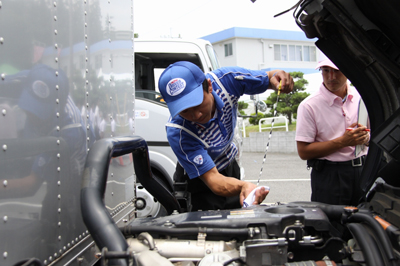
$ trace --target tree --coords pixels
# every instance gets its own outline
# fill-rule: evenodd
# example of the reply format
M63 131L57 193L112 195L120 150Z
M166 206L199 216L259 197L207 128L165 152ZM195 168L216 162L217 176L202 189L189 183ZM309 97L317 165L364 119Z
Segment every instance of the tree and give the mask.
M246 114L244 110L245 109L247 109L249 104L244 102L245 101L239 101L238 104L238 110L240 115L245 116L246 116Z
M257 125L259 124L259 120L263 118L264 118L264 114L263 114L259 112L258 112L256 117L255 115L257 114L253 113L252 113L250 118L249 119L249 123L253 125Z
M238 104L238 110L242 110L248 108L248 105L250 104L243 102L245 101L239 101Z
M271 116L273 115L268 113L264 114L260 112L258 112L257 115L257 117L255 113L252 113L250 118L249 119L249 123L253 125L258 125L260 120L260 119L264 118L273 117ZM266 121L262 121L262 125L264 122Z
M311 95L303 90L307 89L305 87L309 82L303 78L304 73L300 72L290 72L290 73L294 80L294 84L293 91L287 94L280 94L278 103L276 109L276 114L278 115L280 114L286 116L290 124L292 124L292 117L296 119L297 117L297 110L299 105L306 97ZM270 110L270 114L273 115L275 110L274 106L277 100L277 92L272 92L265 102Z

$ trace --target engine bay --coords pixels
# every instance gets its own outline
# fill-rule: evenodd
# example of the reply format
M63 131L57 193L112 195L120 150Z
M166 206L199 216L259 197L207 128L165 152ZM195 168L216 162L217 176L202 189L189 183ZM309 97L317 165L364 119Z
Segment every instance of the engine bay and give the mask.
M341 239L332 237L335 233L329 222L327 215L315 204L298 202L285 205L268 205L254 206L242 209L214 211L204 211L178 214L165 217L136 219L129 225L121 229L125 236L137 236L137 238L128 238L128 242L131 249L136 252L143 248L139 243L153 250L157 249L160 255L174 262L193 260L191 265L240 265L282 265L289 261L322 260L329 253L329 259L341 260L348 253L345 244ZM140 241L143 230L151 235L151 239L143 237L145 241Z
M99 175L98 166L112 156L132 152L135 171L141 179L146 178L150 182L145 186L159 189L158 195L163 194L164 202L171 202L170 209L174 209L175 200L167 189L162 192L162 184L152 176L148 163L148 155L146 143L140 136L105 139L95 143L88 157L81 193L81 203L82 215L89 231L101 252L99 256L102 265L137 265L141 266L160 265L197 265L201 266L234 265L262 266L287 265L399 265L400 253L399 241L400 237L400 217L398 209L400 205L400 189L378 179L368 194L365 201L357 206L332 205L315 202L299 202L264 204L239 209L189 212L172 211L170 215L155 217L138 218L130 214L118 226L105 208L102 197L107 178L107 171ZM106 146L110 151L106 157L100 150L106 150Z
M382 192L399 193L396 189L385 184L377 184L370 202L356 207L329 205L312 202L293 202L285 204L266 204L242 209L177 213L162 217L137 218L127 225L119 228L127 240L129 257L134 265L199 265L203 266L216 265L338 265L398 265L400 255L399 242L400 233L398 227L383 220L384 214L378 214L375 210L382 210Z
M167 260L170 265L327 265L380 265L381 260L386 261L385 265L396 265L400 254L398 242L400 231L392 224L390 239L379 223L382 219L368 207L379 205L381 194L376 198L372 199L371 203L361 208L328 205L310 202L294 202L286 204L275 204L255 206L243 209L193 212L154 218L139 218L134 220L128 225L119 229L127 239L129 248L139 265L163 265ZM153 256L141 256L143 251ZM393 253L392 243L395 248Z

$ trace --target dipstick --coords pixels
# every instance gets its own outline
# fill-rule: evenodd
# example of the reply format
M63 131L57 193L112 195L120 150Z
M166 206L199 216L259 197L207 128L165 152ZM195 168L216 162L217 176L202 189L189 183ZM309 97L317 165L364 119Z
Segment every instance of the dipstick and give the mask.
M268 152L269 144L272 135L273 125L274 127L274 122L277 111L277 107L281 90L282 82L283 81L280 81L277 94L277 99L275 108L273 116L274 117L271 122L271 129L269 135L267 144L262 163L261 168L259 175L258 181L257 182L257 186L259 185L260 179L262 174L264 162L265 162L267 153Z

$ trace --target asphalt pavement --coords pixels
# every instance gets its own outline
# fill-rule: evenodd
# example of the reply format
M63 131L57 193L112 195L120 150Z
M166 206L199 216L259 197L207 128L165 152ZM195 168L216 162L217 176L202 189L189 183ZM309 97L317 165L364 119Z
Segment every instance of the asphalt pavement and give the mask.
M284 203L296 201L310 201L311 194L310 177L310 170L307 170L306 161L300 159L297 153L267 153L265 157L265 161L263 164L264 153L243 152L241 160L242 165L245 171L245 176L244 180L257 184L258 178L260 177L259 185L266 185L270 187L270 192L263 203L275 203L279 202ZM261 167L263 168L261 173Z

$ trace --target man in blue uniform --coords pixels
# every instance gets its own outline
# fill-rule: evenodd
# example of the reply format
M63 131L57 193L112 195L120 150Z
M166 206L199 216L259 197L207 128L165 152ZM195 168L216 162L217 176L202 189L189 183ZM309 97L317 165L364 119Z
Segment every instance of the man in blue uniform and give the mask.
M244 94L257 94L262 93L269 89L277 89L280 82L282 86L282 92L287 93L293 90L293 79L289 74L281 70L266 71L256 70L250 70L238 67L221 68L206 74L197 66L190 62L182 61L170 65L161 75L159 81L159 89L172 115L167 125L167 137L172 148L178 159L178 163L174 179L179 180L186 179L188 183L188 190L191 194L192 210L205 210L238 208L243 205L243 201L257 185L240 180L240 170L235 158L238 151L233 141L237 115L237 109L239 97ZM268 193L263 187L256 191L254 204L260 204Z

